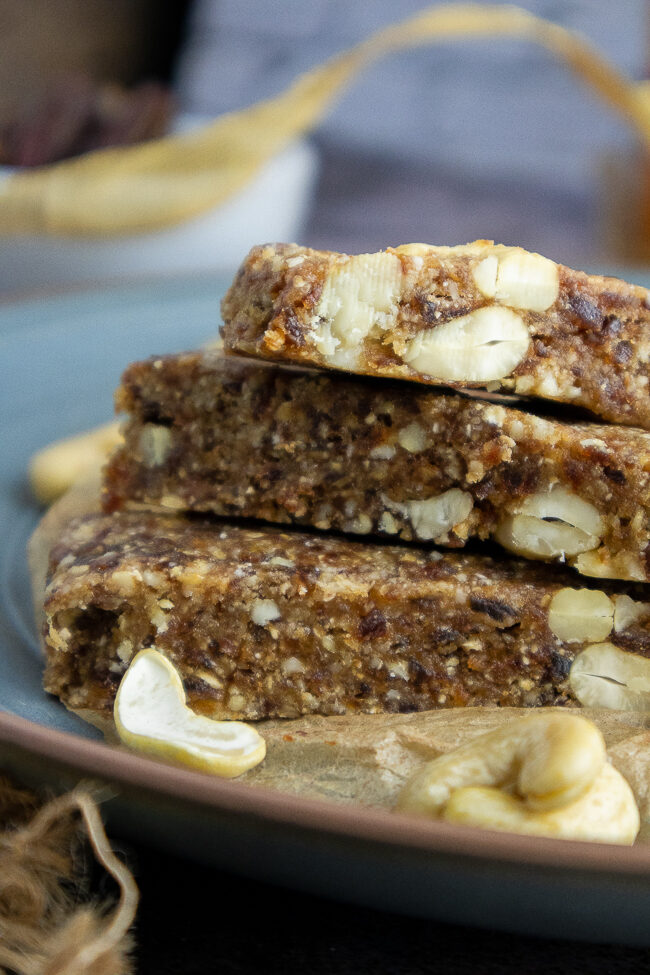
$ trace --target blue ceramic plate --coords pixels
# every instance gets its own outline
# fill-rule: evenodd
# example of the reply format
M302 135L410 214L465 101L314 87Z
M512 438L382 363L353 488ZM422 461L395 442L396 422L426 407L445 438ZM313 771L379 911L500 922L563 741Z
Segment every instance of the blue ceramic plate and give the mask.
M30 782L70 787L81 779L97 781L111 797L104 808L111 831L160 844L241 873L357 903L460 923L546 936L650 944L650 847L618 848L603 845L534 839L411 820L378 810L345 807L283 795L169 766L105 745L94 731L42 692L40 659L32 621L25 544L40 515L26 488L26 466L34 451L55 439L87 429L112 417L112 394L124 367L134 359L197 346L217 334L219 301L226 283L200 277L94 291L0 306L0 652L0 765Z

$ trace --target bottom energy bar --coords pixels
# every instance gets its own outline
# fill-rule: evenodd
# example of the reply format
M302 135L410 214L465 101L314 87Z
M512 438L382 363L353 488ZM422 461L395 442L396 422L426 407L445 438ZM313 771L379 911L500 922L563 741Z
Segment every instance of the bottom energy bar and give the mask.
M244 528L134 511L91 515L71 521L52 550L44 608L45 688L74 710L109 716L119 682L135 652L153 644L173 662L184 682L190 707L214 717L248 719L356 712L405 712L435 708L482 705L523 706L573 704L568 678L572 660L587 645L605 640L634 653L650 657L650 605L634 601L619 584L576 589L576 575L539 564L352 541L333 537Z

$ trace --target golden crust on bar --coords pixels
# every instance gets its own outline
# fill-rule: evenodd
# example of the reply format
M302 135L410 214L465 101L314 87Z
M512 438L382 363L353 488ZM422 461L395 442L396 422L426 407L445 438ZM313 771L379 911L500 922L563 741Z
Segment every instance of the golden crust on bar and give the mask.
M650 305L646 289L611 278L581 273L519 248L478 241L458 247L437 247L421 244L406 245L374 254L352 256L283 244L254 247L246 258L222 304L224 346L232 352L365 374L461 387L483 387L580 406L610 422L650 428L649 366L650 354Z

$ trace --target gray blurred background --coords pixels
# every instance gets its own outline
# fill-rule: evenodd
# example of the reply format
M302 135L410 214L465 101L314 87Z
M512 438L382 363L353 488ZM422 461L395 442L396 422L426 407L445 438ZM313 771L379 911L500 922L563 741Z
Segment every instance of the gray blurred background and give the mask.
M320 176L302 243L354 252L413 240L453 244L483 236L537 250L557 260L578 265L641 263L649 259L641 196L648 191L633 132L547 52L530 43L497 40L436 44L386 57L365 71L311 136L320 155ZM144 77L160 77L174 86L181 109L209 116L240 108L281 91L298 75L377 30L425 7L420 0L225 0L176 0L163 5L147 0L0 0L0 115L9 101L65 67L131 83ZM639 81L647 75L650 19L647 0L523 0L521 7L584 34L623 71Z
M491 40L436 44L382 59L363 74L314 134L322 159L321 179L304 239L312 245L355 251L415 240L448 244L486 237L536 250L568 264L634 258L634 247L614 218L611 195L624 196L623 175L633 183L637 168L633 132L547 52L528 42ZM239 108L284 89L298 73L366 37L372 31L423 9L419 0L392 3L384 0L196 0L174 79L183 107L210 114ZM643 0L524 0L521 7L584 34L620 68L634 78L644 78L648 61L648 4ZM621 214L623 225L633 217Z

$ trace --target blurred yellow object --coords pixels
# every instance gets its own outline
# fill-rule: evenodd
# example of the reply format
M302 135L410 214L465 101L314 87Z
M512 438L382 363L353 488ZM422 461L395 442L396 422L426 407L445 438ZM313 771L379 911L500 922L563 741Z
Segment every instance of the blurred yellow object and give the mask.
M426 9L414 17L378 32L357 46L302 76L284 93L239 112L228 114L192 133L164 138L128 148L102 150L37 170L17 172L0 183L0 233L95 234L107 235L158 229L186 220L222 203L247 184L265 162L319 122L335 98L364 67L385 54L433 42L501 35L529 40L547 48L635 128L643 143L650 144L650 89L647 82L637 84L624 76L580 36L517 7L460 4Z
M114 447L121 441L119 422L115 421L90 431L53 443L32 456L29 467L29 479L32 490L37 500L44 504L49 504L60 496L78 480L101 467Z

